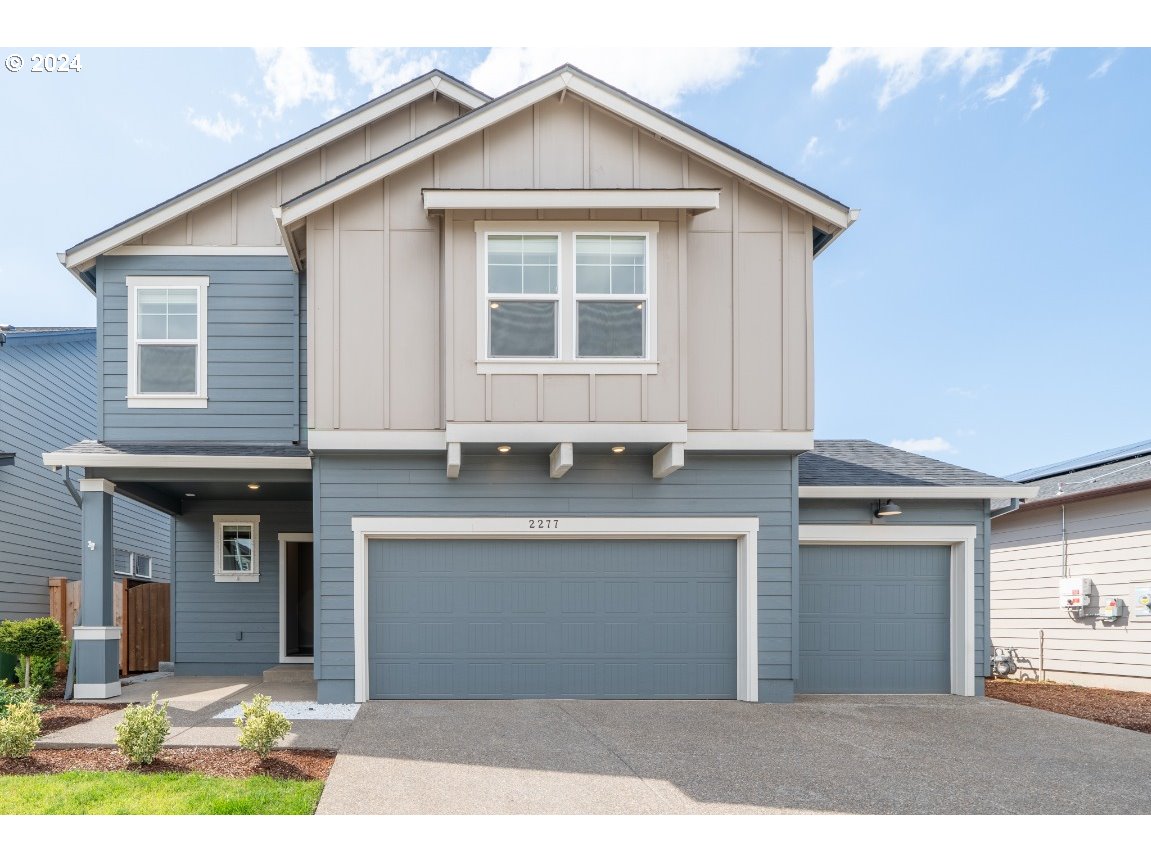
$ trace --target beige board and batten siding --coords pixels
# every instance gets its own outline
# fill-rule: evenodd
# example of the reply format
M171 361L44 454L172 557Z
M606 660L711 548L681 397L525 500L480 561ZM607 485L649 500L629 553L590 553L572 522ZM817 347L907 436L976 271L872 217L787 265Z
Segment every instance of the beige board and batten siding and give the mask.
M1048 680L1151 691L1151 618L1139 618L1129 614L1133 587L1151 582L1151 491L1140 491L1066 504L1068 574L1092 578L1095 590L1089 613L1116 596L1127 604L1128 613L1116 624L1070 617L1059 605L1059 582L1064 564L1060 505L1056 505L996 518L992 523L991 578L991 635L993 647L1017 649L1023 676L1034 679L1040 673L1039 632L1044 632L1043 665Z
M316 398L308 414L316 430L436 429L448 422L686 422L691 429L809 431L813 428L811 216L569 94L562 102L552 97L380 181L307 218L313 328L310 379L326 383L308 390ZM646 373L589 373L566 366L553 373L534 370L480 371L477 362L477 221L648 222L658 225L655 310L658 368ZM424 188L720 188L719 209L692 216L676 210L554 210L452 211L429 217L421 201Z
M427 95L341 137L150 231L125 244L129 246L226 246L269 247L282 245L282 237L272 216L272 208L393 149L457 117L467 110L448 97Z

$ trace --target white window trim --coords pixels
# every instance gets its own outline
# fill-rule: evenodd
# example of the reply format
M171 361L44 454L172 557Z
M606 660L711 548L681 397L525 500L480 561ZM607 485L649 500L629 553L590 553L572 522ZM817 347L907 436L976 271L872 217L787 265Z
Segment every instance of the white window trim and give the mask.
M114 561L116 552L121 552L127 554L129 558L128 566L130 571L126 572L113 568L114 575L137 579L153 579L153 565L154 559L152 555L147 553L135 551L123 548L116 548L114 551ZM148 572L143 575L134 573L135 565L138 556L142 556L148 558Z
M653 221L488 221L477 220L475 224L477 239L477 333L476 356L477 372L482 374L501 373L654 374L658 372L657 283L656 261L658 256L657 242L659 223ZM646 293L641 299L646 304L644 340L646 355L640 358L578 357L578 316L577 312L575 234L602 235L609 234L643 236L647 239L645 282ZM557 358L536 357L510 358L489 356L488 303L492 300L500 301L531 300L544 295L489 295L487 289L487 237L494 234L558 235L559 290L557 296ZM583 295L589 302L598 299L600 295ZM616 295L623 302L625 295Z
M543 518L551 526L540 529L530 526L542 519L489 517L468 518L412 517L352 517L351 524L354 536L353 578L354 696L357 702L367 701L369 692L368 621L368 542L372 540L433 538L440 539L572 539L734 539L737 544L737 629L736 682L737 700L757 703L759 678L758 649L758 518L564 517Z
M260 575L260 540L259 535L260 515L213 515L214 529L214 581L219 582L258 582ZM247 525L252 527L253 557L253 570L246 572L232 572L223 570L223 525Z
M913 526L809 524L799 526L799 541L801 545L849 545L872 544L895 545L947 545L951 550L950 629L950 666L951 694L964 696L975 696L975 617L974 608L975 586L975 553L976 527L969 525L947 525Z
M278 533L279 572L279 616L278 620L279 636L279 660L281 664L314 664L314 657L296 657L288 656L286 652L287 642L286 622L287 606L286 581L287 543L314 543L314 535L310 533Z
M129 408L207 408L207 295L209 279L205 276L129 276L126 281L128 294L127 381L127 402ZM197 349L197 388L194 394L156 394L140 393L138 389L138 291L142 288L193 288L197 290L198 330L196 343Z

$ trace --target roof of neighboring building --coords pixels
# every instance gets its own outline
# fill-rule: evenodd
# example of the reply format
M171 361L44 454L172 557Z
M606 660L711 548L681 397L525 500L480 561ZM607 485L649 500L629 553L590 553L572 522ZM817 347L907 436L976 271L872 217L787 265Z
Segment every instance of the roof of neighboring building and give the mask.
M1114 464L1142 456L1151 455L1151 439L1059 462L1025 470L1009 475L1010 479L1017 481L1030 481L1065 475L1077 471Z
M867 440L816 440L814 450L799 455L799 486L856 486L955 487L959 486L1002 487L1006 490L1016 486L1015 482Z
M1151 485L1151 445L1138 451L1137 455L1117 460L1105 460L1089 465L1031 479L1028 484L1039 487L1039 494L1029 501L1029 505L1057 498L1070 498L1088 495L1097 496L1101 493L1117 493L1124 490L1136 490L1131 487ZM1030 472L1023 472L1014 476L1022 476Z
M57 451L62 454L149 456L198 456L221 457L273 457L277 458L310 457L308 446L286 444L211 444L192 442L107 443L90 440L84 440Z
M70 333L95 333L95 327L54 327L50 326L40 327L32 327L0 326L0 331L8 336L19 335L69 334Z

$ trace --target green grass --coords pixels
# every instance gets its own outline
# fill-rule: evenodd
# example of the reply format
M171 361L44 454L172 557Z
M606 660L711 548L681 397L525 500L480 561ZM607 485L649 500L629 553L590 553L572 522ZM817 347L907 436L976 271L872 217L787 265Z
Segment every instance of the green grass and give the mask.
M324 785L318 781L277 780L266 777L239 779L213 778L191 773L136 774L124 772L99 772L73 771L60 774L0 777L0 814L277 814L286 815L313 814Z

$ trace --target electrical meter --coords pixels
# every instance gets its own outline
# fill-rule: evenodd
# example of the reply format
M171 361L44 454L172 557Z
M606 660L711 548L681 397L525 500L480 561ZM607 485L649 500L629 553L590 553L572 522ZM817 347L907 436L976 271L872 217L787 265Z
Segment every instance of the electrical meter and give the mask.
M1123 616L1125 605L1123 600L1118 598L1113 598L1107 602L1102 604L1099 610L1098 618L1104 622L1116 622Z
M1076 614L1076 616L1081 616L1084 610L1090 603L1092 587L1091 579L1084 577L1067 577L1060 580L1060 603L1061 607Z
M1151 618L1151 585L1140 585L1133 588L1131 599L1132 613L1132 617L1139 618Z

